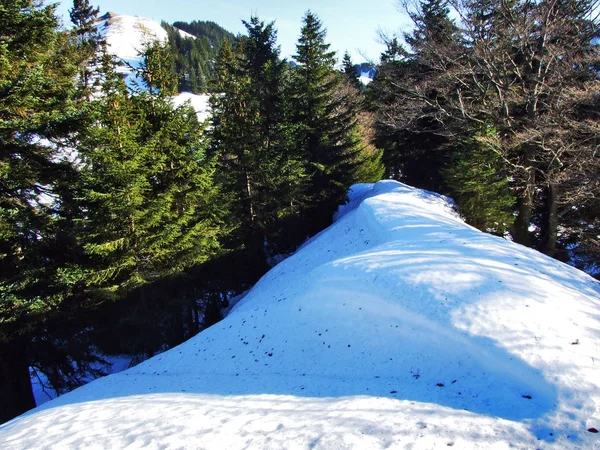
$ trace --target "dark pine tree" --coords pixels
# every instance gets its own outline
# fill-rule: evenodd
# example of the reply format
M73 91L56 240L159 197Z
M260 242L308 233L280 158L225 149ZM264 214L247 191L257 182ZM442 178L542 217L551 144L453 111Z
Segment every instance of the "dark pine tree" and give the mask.
M351 85L357 89L361 89L361 83L357 75L356 66L352 62L350 54L346 51L343 58L342 65L342 71L347 80Z
M55 5L45 6L40 1L8 0L0 8L0 195L0 375L0 423L35 406L29 376L29 367L36 351L33 340L44 333L45 322L58 310L70 288L70 281L64 267L70 255L60 235L64 218L58 209L63 199L57 185L68 186L74 173L72 166L60 150L60 145L72 130L78 114L73 100L75 89L73 80L77 69L73 62L77 58L71 51L67 32L58 32L58 20L55 15Z
M301 32L297 46L297 53L294 57L297 63L291 86L291 101L294 109L292 121L295 125L295 137L296 147L302 151L306 162L308 204L304 216L305 234L312 235L329 225L337 206L345 202L349 186L359 180L358 176L359 166L366 161L362 154L365 147L358 128L358 114L359 110L358 91L345 88L344 78L334 67L336 62L335 54L325 40L326 32L316 15L308 11L304 17Z
M294 148L290 143L290 132L285 120L284 82L288 65L279 58L279 50L276 46L276 31L273 23L266 24L253 16L249 22L244 22L249 36L240 38L233 49L227 42L222 47L218 63L215 84L218 94L212 97L213 117L212 144L214 152L219 155L219 172L232 212L238 245L245 249L248 263L245 269L251 279L263 274L267 266L267 257L282 243L279 239L281 223L294 214L298 206L298 187L303 177L303 168Z

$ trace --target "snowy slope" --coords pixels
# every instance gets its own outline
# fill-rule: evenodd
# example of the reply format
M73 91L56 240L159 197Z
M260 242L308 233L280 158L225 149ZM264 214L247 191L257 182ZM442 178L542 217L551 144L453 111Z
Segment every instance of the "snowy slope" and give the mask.
M586 430L600 427L600 290L596 281L579 271L529 249L480 232L464 224L452 210L448 199L391 181L353 187L351 203L340 210L337 222L265 275L224 320L185 343L124 372L99 379L0 427L0 447L7 449L54 448L369 448L600 448L598 435Z
M164 44L167 40L167 33L160 24L152 20L136 16L121 15L113 13L108 13L103 16L98 24L98 28L106 40L108 45L108 50L119 58L135 67L139 66L141 59L138 54L149 44L154 41L158 41Z
M97 24L99 30L106 40L110 52L126 63L119 68L120 72L127 75L128 84L135 87L135 78L130 67L139 67L141 63L139 52L143 50L145 46L154 41L165 43L168 38L167 33L158 22L143 17L122 15L110 12L101 17ZM200 95L189 93L182 93L174 98L174 106L179 106L189 99L197 113L199 120L204 121L209 115L208 95ZM185 38L193 38L192 34L177 30Z
M174 96L173 102L174 106L178 107L185 103L185 102L189 101L192 107L196 112L198 118L201 122L209 118L210 114L210 107L209 100L210 96L206 94L195 94L188 92L182 92L175 97Z

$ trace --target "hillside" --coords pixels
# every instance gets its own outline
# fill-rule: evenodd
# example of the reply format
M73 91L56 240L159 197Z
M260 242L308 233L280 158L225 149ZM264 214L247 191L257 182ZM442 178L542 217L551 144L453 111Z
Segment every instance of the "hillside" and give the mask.
M193 21L189 23L179 21L169 25L163 21L162 26L167 32L169 45L174 55L175 63L175 71L177 75L179 91L198 93L210 91L210 80L213 76L216 59L223 43L226 39L233 43L234 35L213 22L207 21Z
M598 282L581 272L525 247L480 232L460 221L446 198L391 181L353 187L349 204L341 208L336 222L266 274L224 320L176 348L121 373L102 378L48 403L0 427L0 441L6 449L55 448L348 448L509 448L594 448L600 446L598 435L586 430L600 427L600 332L600 291Z
M110 12L101 17L96 24L98 28L107 41L109 51L128 65L121 65L120 71L127 76L128 84L132 85L136 82L131 67L139 67L141 60L139 53L150 41L158 41L165 44L170 42L170 36L176 33L179 42L187 40L194 41L195 37L184 31L167 25L169 32L157 22L143 17L122 15ZM199 120L205 120L208 116L208 94L196 94L188 92L181 92L174 98L174 104L178 106L189 100L197 113Z

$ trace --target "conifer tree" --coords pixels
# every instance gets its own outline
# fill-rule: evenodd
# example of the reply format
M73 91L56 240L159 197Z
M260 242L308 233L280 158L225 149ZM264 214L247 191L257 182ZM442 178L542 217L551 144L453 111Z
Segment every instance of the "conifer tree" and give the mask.
M348 187L358 180L356 176L358 167L362 162L361 152L364 147L357 129L358 92L343 88L343 77L334 67L336 61L334 52L329 50L330 46L325 40L326 32L316 15L308 11L304 16L303 25L297 46L297 53L294 58L298 64L292 82L291 95L294 108L293 121L296 125L296 146L302 151L307 162L307 173L310 177L307 189L309 204L305 217L306 234L312 235L330 224L336 207L345 201Z
M484 231L502 236L510 230L514 221L513 213L516 199L510 185L508 177L499 156L493 150L493 146L499 145L497 133L491 126L455 145L453 149L452 160L443 171L443 175L450 189L449 193L456 203L459 211L468 223Z
M56 186L69 184L68 179L73 173L71 165L60 152L58 144L68 135L78 114L73 102L74 88L73 78L76 72L69 49L67 33L59 32L54 6L44 6L42 2L30 0L7 0L0 5L0 256L0 405L0 421L4 421L34 406L28 367L32 357L32 338L61 304L69 290L70 281L60 266L68 258L60 238L62 217L57 208L62 199Z
M212 210L212 200L214 193L212 160L205 155L201 126L191 108L186 105L175 109L170 101L175 85L168 69L170 63L162 46L154 43L146 50L140 76L147 90L130 95L122 79L115 73L104 81L103 96L99 101L97 125L81 145L86 178L81 189L87 212L79 234L90 263L87 276L89 288L102 298L119 298L136 288L165 276L177 273L205 261L217 248L218 227Z
M346 51L343 58L342 65L342 71L345 76L347 80L351 85L357 89L361 89L361 83L357 75L355 66L352 62L350 54Z
M80 95L88 100L91 98L92 93L94 78L93 74L95 66L99 65L99 54L102 47L105 44L95 24L98 17L99 9L92 6L88 0L73 0L73 8L69 10L71 21L74 25L75 45L78 49L77 53L79 69Z
M220 176L231 201L232 215L237 221L237 237L252 261L249 271L256 277L265 272L268 253L275 251L282 221L293 214L298 204L298 187L303 176L303 168L293 147L290 143L290 135L285 119L284 82L288 65L279 59L279 50L276 46L276 32L273 23L266 24L253 16L249 22L244 22L249 36L239 39L234 49L226 42L221 49L215 82L216 90L223 93L212 96L213 117L212 146L215 153L219 155Z

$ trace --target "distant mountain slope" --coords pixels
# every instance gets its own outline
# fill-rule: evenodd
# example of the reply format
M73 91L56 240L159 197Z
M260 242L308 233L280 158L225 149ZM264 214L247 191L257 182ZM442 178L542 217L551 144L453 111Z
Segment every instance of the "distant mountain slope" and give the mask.
M350 204L341 208L336 223L312 239L295 254L269 271L223 321L175 348L122 373L99 379L0 427L0 441L8 449L53 448L125 447L230 448L477 448L595 448L600 442L588 429L600 428L600 291L597 282L580 271L526 248L476 230L459 220L447 198L391 181L353 187Z
M167 42L167 32L157 22L143 17L122 15L112 12L108 12L99 19L97 26L101 33L107 41L109 51L125 62L135 67L139 66L141 59L139 54L150 42L158 40L163 43ZM125 73L130 73L130 69L123 67L122 70Z
M207 38L211 45L218 49L226 39L232 41L235 39L235 35L214 22L210 21L205 21L195 20L191 22L177 21L173 23L174 27L198 38Z
M131 68L139 67L141 60L139 54L151 41L158 41L162 43L168 43L175 35L179 41L188 41L192 47L198 39L179 29L167 26L168 30L155 21L143 17L122 15L112 12L101 16L97 23L97 27L105 38L110 52L126 63L119 68L120 72L126 75L129 85L136 85L136 80ZM182 104L184 100L190 100L197 113L200 120L208 118L208 95L196 95L192 93L181 91L174 101L176 105ZM205 59L205 64L212 67L213 59ZM206 58L213 58L213 56L206 56Z
M177 75L179 92L187 92L200 93L210 91L210 79L214 74L215 62L222 44L226 40L233 41L234 35L213 22L207 21L194 21L190 23L179 21L170 25L164 22L162 24L163 28L167 31L169 44L175 56L175 71Z

